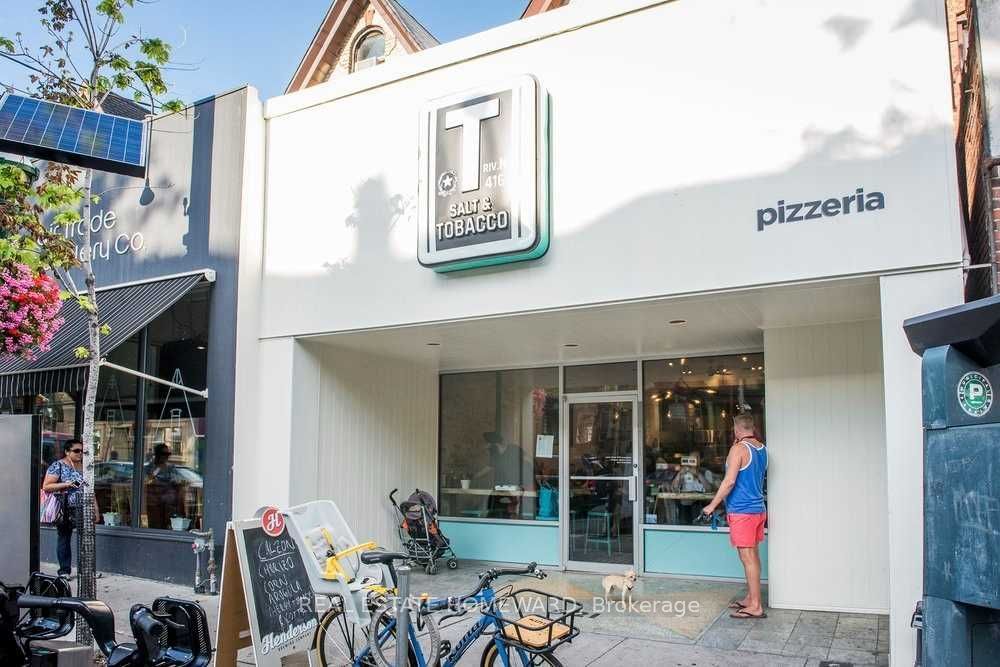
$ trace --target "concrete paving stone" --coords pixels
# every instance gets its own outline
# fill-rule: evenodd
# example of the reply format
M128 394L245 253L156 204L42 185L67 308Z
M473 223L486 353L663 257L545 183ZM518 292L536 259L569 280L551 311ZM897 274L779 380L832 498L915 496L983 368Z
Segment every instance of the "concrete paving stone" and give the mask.
M563 644L557 648L554 655L565 665L587 665L594 660L609 653L613 653L616 647L624 641L623 637L593 633L582 634L569 644ZM479 665L481 650L476 655L475 665Z
M871 640L874 644L877 640L877 632L875 629L867 628L857 628L845 627L838 625L833 638L863 638L867 640Z
M839 618L837 626L839 628L862 629L869 629L873 631L876 631L878 627L876 617L872 616L866 618L856 617L844 617L843 615Z
M697 646L680 645L637 639L627 639L613 651L591 662L587 667L617 667L643 665L654 665L658 667L726 667L738 666L743 667L802 667L803 659L796 657L739 651L728 651ZM572 667L582 667L583 663L576 663Z
M698 645L710 648L733 650L738 648L748 634L746 630L718 628L706 632L698 642Z
M788 639L787 644L792 645L798 645L821 646L826 648L830 648L833 642L833 638L832 634L813 634L799 633L795 632Z
M857 650L868 651L875 651L877 642L874 638L863 635L855 635L846 637L835 637L830 648L837 649Z
M822 617L802 615L797 621L797 626L828 630L832 633L836 629L838 620L836 616L828 616Z
M780 640L776 641L770 641L746 638L739 646L739 650L763 653L780 654L785 646L785 642Z
M762 626L758 626L749 631L747 638L761 641L778 642L786 642L789 638L791 632L775 632L768 628Z
M795 656L807 658L815 658L826 659L829 652L829 647L804 645L797 645L787 644L782 651L782 655L789 656Z
M877 660L875 652L854 650L836 649L831 649L828 655L828 660L840 662L849 662L855 665L875 665Z

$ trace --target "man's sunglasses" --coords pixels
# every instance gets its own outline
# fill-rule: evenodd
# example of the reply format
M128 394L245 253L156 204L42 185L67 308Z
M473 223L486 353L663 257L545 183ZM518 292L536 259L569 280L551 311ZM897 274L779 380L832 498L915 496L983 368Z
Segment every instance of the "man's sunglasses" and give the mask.
M72 450L68 450L72 453L81 453L85 450L81 449L70 449Z

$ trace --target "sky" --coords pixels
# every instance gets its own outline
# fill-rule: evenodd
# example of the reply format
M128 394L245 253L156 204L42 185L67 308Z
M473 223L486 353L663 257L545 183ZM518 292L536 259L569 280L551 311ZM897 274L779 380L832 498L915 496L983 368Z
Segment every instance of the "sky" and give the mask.
M161 37L174 46L172 61L196 68L192 71L177 70L166 73L173 90L168 97L190 102L249 83L258 88L265 99L282 93L330 5L330 0L155 0L145 3L137 3L127 27L133 31L141 27L143 34ZM517 19L529 0L401 0L404 5L441 42L451 41ZM19 30L27 43L40 45L43 34L38 25L37 9L42 0L0 0L0 35L11 37ZM29 72L8 61L0 59L0 83L25 86Z

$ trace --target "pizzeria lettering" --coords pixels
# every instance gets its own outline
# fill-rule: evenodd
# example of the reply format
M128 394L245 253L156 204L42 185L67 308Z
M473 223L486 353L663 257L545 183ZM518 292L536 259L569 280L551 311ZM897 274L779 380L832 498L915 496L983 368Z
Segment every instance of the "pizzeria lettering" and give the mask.
M885 196L882 192L865 193L863 188L857 188L855 193L837 198L830 198L799 203L788 203L780 199L775 207L757 209L757 231L763 231L766 227L776 223L791 223L844 215L857 214L884 209L886 205Z

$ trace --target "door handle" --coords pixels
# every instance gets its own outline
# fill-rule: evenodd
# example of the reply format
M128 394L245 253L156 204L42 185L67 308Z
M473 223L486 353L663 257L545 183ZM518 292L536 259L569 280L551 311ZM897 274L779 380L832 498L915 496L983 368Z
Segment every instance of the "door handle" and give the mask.
M629 502L636 502L636 476L628 477L628 486Z

